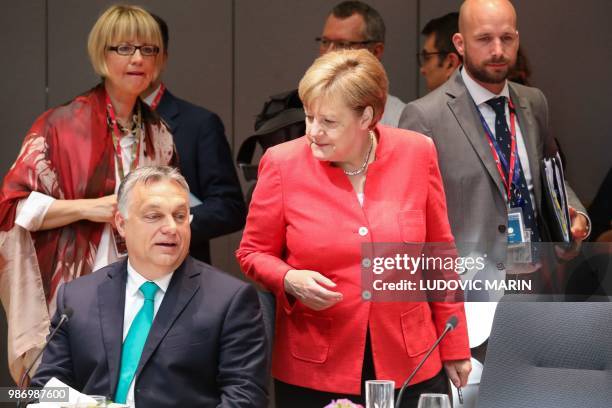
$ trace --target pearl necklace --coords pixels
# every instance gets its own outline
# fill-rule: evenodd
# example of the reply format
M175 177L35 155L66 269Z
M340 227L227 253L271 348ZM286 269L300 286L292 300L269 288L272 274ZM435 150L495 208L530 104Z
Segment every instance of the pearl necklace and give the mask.
M351 176L359 175L365 172L368 166L369 159L373 149L374 139L375 136L373 131L371 130L369 131L370 141L370 145L364 161L360 168L356 170L352 171L346 170L343 169L343 171L346 175Z

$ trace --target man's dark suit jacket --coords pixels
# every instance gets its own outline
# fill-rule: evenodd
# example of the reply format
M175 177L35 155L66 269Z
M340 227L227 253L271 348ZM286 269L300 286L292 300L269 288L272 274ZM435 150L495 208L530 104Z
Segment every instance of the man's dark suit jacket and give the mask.
M135 377L134 395L136 406L142 408L173 407L267 407L267 361L265 333L257 294L253 287L192 258L188 257L175 272L154 321L146 342ZM32 386L42 386L53 376L80 391L92 395L105 395L112 399L115 395L120 368L127 268L127 261L123 260L61 286L57 298L57 312L52 321L51 329L57 325L60 315L70 306L74 312L70 321L61 327L43 355L42 362L32 381Z
M192 208L193 220L191 224L192 234L190 255L202 261L210 263L209 239L240 230L244 226L246 215L246 208L229 146L225 136L223 124L217 115L203 108L177 98L166 89L157 108L159 114L167 124L173 136L179 157L179 168L187 181L191 192L204 203Z

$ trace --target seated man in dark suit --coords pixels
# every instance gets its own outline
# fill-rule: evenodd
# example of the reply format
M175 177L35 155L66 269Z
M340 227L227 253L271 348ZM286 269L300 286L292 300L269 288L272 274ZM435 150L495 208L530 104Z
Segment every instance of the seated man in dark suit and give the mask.
M193 220L191 224L192 236L190 255L204 262L211 263L209 240L227 234L238 231L245 225L246 209L241 189L233 162L231 151L225 135L223 123L217 114L178 98L169 91L162 82L161 72L141 97L162 117L172 134L179 158L179 166L190 187L191 193L202 202L192 206ZM152 15L159 25L164 45L164 68L168 57L169 34L166 22L158 16Z
M266 341L257 294L251 286L194 259L187 255L191 236L187 183L177 170L167 167L144 167L133 171L124 179L118 193L118 210L115 219L119 233L126 239L128 258L59 287L57 298L57 312L52 322L52 330L58 324L60 315L69 308L75 311L69 322L60 328L43 355L42 362L32 381L31 386L43 386L52 376L86 394L104 395L116 402L127 403L138 408L175 407L267 407Z

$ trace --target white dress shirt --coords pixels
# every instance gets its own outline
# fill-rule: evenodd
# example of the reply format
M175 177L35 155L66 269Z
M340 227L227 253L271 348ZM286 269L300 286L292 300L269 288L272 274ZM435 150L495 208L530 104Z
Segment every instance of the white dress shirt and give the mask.
M361 193L355 193L357 194L357 198L361 207L363 207L363 203L364 203L365 196L363 192L359 192Z
M161 88L161 82L154 91L149 95L145 98L142 100L150 107L157 96Z
M406 104L399 99L395 96L388 94L382 118L380 120L380 124L393 127L398 127L400 117L403 110Z
M123 341L125 341L131 325L134 319L144 304L144 296L139 289L148 280L140 274L133 268L128 259L127 272L127 278L125 299L123 333ZM154 318L155 318L166 292L170 283L173 273L153 281L159 288L155 295L154 302ZM132 407L135 407L134 398L134 381L131 382L128 393L126 403Z
M469 93L484 119L493 135L495 137L495 112L492 107L485 103L489 100L501 96L505 96L509 101L510 97L508 83L506 82L503 89L500 94L495 94L483 87L470 77L465 68L461 68L461 75L465 85ZM515 116L517 150L519 159L528 188L534 213L537 217L537 211L532 176L530 171L529 160L523 136L521 131L520 124ZM510 118L508 102L505 106L505 116L508 123L508 128L512 128L509 122ZM518 101L512 101L515 105ZM482 137L487 137L484 133Z

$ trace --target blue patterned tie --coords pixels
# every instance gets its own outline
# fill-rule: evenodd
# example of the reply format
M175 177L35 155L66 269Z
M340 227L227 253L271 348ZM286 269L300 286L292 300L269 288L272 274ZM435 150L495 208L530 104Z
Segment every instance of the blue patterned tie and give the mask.
M152 325L154 313L154 298L159 287L153 282L148 281L141 285L140 290L144 296L144 303L132 322L122 348L121 365L119 379L114 401L123 404L126 402L128 392L136 371L148 334Z
M531 199L522 167L517 152L517 161L515 182L512 183L510 200L509 204L511 208L521 208L523 213L525 227L531 231L531 242L540 242L541 238L538 227ZM490 100L486 102L495 112L495 139L508 166L510 161L511 139L511 135L505 115L506 97L502 96ZM502 165L507 180L510 168L506 168Z

